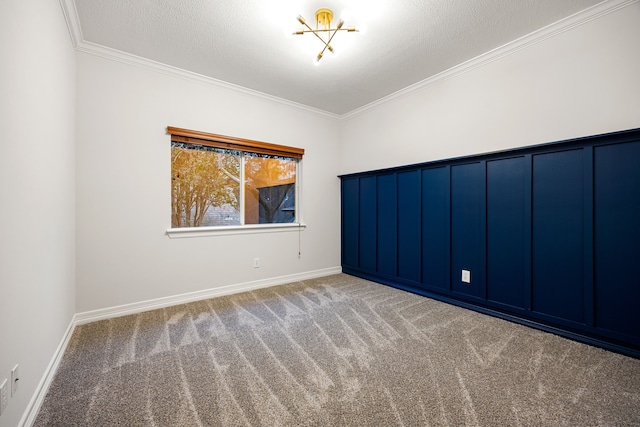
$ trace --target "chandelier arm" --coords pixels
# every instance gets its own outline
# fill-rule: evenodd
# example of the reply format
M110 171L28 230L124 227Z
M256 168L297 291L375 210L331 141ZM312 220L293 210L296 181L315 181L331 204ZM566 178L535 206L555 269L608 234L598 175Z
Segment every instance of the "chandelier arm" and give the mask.
M320 37L320 36L316 31L312 31L315 36L324 44L325 44L325 47L328 47L331 39L328 40L330 41L326 41Z
M328 46L328 41L323 48L317 56L317 61L319 62Z
M329 33L332 31L347 31L353 33L359 31L352 27L348 27L346 28L328 28L325 30L299 30L292 34L295 35L300 35L310 33L315 33L317 36L317 33Z
M329 50L333 52L332 48L330 48L330 43L337 32L340 28L339 27L334 30L333 34L331 34L330 38L325 42L325 46L320 53L319 52L318 58L321 58L323 55L326 49L329 48Z
M329 43L331 40L331 38L326 42L322 41L325 45L322 50L321 50L317 56L318 63L323 56L328 47L330 51L333 52L333 48L329 45Z
M308 28L308 30L313 32L314 30L305 22L303 22L303 25Z
M303 33L313 33L325 46L325 47L322 52L328 47L330 51L333 48L328 45L332 37L329 40L329 41L325 41L318 33L318 31L331 31L329 30L314 30L305 22L303 22L304 27L305 26L310 30L306 31L303 31Z
M348 28L330 28L328 29L321 29L313 30L315 29L305 30L298 30L298 32L293 34L313 33L326 32L343 31L358 31L354 29L352 30Z
M340 19L336 28L331 28L331 22L333 18L333 12L329 9L324 8L316 10L316 30L313 29L307 24L305 19L300 15L298 15L297 20L308 29L307 30L303 29L292 33L295 35L302 35L306 33L313 33L324 45L322 49L317 56L317 62L321 59L327 49L331 52L335 51L330 44L338 31L343 31L352 32L357 31L355 27L342 28L344 24L344 20ZM327 33L328 37L327 41L318 33ZM324 28L318 28L321 24Z

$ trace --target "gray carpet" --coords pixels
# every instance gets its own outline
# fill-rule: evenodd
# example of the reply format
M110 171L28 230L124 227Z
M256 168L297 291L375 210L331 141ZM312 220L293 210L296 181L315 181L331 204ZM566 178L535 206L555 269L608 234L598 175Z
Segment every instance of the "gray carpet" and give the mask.
M343 274L193 303L77 326L34 426L640 426L640 360L630 358Z

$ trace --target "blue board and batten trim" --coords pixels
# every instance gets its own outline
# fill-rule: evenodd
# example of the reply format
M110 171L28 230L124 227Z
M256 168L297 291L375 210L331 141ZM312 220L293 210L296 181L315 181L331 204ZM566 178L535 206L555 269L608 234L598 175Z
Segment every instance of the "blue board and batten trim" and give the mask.
M625 131L511 150L340 176L342 204L342 266L345 273L350 274L544 330L635 357L640 358L640 276L635 270L640 254L640 129ZM462 270L471 271L471 283L462 282Z

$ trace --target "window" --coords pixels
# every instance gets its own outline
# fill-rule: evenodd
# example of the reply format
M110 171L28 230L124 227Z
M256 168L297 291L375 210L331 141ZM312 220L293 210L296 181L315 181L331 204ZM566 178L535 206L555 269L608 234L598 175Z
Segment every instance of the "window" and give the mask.
M299 222L296 203L298 190L296 183L299 161L304 153L302 149L169 127L171 138L171 228L242 226L252 224L278 224Z

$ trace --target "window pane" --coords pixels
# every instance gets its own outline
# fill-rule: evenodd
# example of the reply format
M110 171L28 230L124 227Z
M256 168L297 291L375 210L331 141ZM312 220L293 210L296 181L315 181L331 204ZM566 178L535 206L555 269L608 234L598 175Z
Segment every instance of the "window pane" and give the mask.
M245 153L245 224L282 223L290 223L295 222L295 193L296 163L295 159L266 156Z
M172 162L172 227L192 227L209 226L240 225L240 158L239 153L230 151L186 144L173 143L171 148Z

